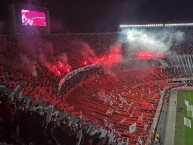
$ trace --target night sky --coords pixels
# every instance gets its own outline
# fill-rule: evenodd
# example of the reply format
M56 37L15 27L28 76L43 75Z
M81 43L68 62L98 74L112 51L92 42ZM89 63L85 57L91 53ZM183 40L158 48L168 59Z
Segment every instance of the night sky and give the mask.
M154 23L189 22L193 22L193 2L185 0L132 0L47 0L47 7L49 8L50 12L51 31L54 32L113 32L118 30L119 24L145 24ZM1 23L6 21L8 14L7 6L8 4L7 0L0 0L0 17Z

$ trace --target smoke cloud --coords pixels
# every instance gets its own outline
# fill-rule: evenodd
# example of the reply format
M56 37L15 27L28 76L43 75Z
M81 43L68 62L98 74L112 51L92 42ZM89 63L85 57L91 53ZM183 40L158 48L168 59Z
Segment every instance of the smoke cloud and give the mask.
M129 29L124 32L127 36L126 41L129 45L129 49L132 51L148 51L153 53L158 52L166 53L170 48L172 45L173 41L182 42L184 39L184 33L179 31L169 30L167 29L166 31L165 29L158 31L154 32L146 30L136 29Z
M68 65L68 58L66 53L62 53L62 54L58 56L58 60L62 62L64 65Z
M19 54L19 62L22 62L22 67L20 64L19 66L21 69L31 73L34 73L37 64L40 64L56 75L59 76L63 74L61 73L64 73L66 68L64 67L66 66L70 67L68 64L68 58L65 52L64 51L58 52L56 48L54 48L52 41L45 40L45 37L44 39L39 36L31 35L33 36L21 36L18 40ZM40 62L38 63L33 63L35 62ZM61 65L60 66L60 67L57 66Z
M93 51L89 45L89 44L84 42L82 45L81 51L81 55L84 60L88 62L93 62L96 58L95 52Z
M117 44L119 43L115 44L111 46L110 45L110 49L108 53L107 51L107 55L103 56L103 60L100 62L102 67L103 67L103 69L105 72L114 76L114 73L111 71L113 67L114 67L123 62L122 51L121 44Z

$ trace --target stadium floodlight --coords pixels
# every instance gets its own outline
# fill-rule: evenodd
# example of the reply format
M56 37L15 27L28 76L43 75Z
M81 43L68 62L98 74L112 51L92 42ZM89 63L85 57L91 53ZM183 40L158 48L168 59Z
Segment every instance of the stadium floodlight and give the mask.
M178 27L189 26L193 26L193 23L173 23L169 24L150 24L138 25L140 24L134 25L119 25L120 28L138 28L153 27L165 27L163 26L168 27Z
M182 26L193 26L193 23L174 23L172 24L165 24L166 27L170 27L175 26L179 27Z

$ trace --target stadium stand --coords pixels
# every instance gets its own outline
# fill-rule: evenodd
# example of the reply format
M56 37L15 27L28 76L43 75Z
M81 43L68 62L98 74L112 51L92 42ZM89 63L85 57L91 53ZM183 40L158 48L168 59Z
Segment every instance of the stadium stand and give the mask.
M167 79L175 79L183 77L191 77L191 68L177 65L175 66L171 59L167 59L169 67L163 69L158 62L149 61L143 63L137 60L113 67L111 71L107 71L101 67L94 67L88 70L80 72L65 82L62 87L59 93L58 86L61 77L68 73L64 72L59 77L52 72L40 62L36 62L37 77L24 70L22 65L15 65L20 63L20 54L25 52L25 54L30 50L35 50L26 48L26 53L24 49L27 45L19 43L19 41L30 40L32 47L41 48L42 51L47 50L50 52L54 51L51 56L45 52L46 57L49 61L54 63L54 58L62 53L66 52L68 57L68 63L74 70L83 66L82 62L86 59L80 56L79 48L87 42L98 56L107 51L116 40L118 36L116 33L112 34L58 35L32 36L28 36L24 38L21 36L1 36L1 47L0 52L1 63L0 67L1 103L1 115L0 142L6 142L9 144L36 144L40 145L49 144L60 144L71 145L76 144L91 145L95 145L99 144L104 145L114 144L123 145L129 141L129 145L134 145L141 142L145 143L149 138L152 131L152 126L164 87L169 85ZM59 115L51 115L49 119L50 110L54 105L54 112L59 111ZM32 51L27 55L31 61L35 58ZM188 44L177 49L191 48L192 44ZM179 54L182 51L178 50Z

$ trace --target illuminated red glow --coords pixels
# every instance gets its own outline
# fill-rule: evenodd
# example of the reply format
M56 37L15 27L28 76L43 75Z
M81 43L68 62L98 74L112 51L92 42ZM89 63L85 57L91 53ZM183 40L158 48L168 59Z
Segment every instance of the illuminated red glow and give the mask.
M153 59L153 54L150 52L138 52L137 55L138 59L146 60L150 60Z
M70 65L67 65L65 69L68 74L71 70L72 69Z
M87 65L87 61L83 61L85 62L82 64Z
M120 49L113 49L112 51L107 54L103 55L100 57L96 57L91 60L86 60L82 61L82 66L93 64L98 64L98 63L105 67L109 69L110 68L114 65L119 64L122 60L122 54L121 56L122 50ZM138 59L143 60L150 60L158 58L164 58L164 53L157 53L159 52L154 53L147 51L142 51L135 54L133 55L136 55ZM66 64L64 64L60 61L58 61L55 65L55 70L52 70L53 73L57 76L61 76L72 71L72 69L70 65Z
M60 71L57 71L57 75L60 76L61 75Z
M58 68L60 68L58 69L63 68L63 66L64 66L62 62L59 61L58 64Z
M154 53L146 51L141 51L143 52L139 52L136 54L138 59L143 60L151 60L157 58L164 58L164 53Z

